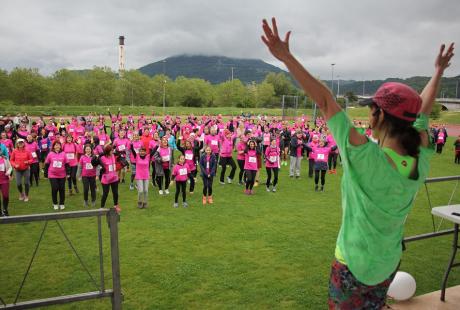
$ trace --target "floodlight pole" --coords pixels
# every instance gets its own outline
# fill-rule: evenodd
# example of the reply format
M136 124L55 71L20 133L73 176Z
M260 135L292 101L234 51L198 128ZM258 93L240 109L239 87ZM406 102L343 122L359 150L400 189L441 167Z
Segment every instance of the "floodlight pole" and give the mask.
M335 63L331 63L331 88L332 94L334 97L334 69Z

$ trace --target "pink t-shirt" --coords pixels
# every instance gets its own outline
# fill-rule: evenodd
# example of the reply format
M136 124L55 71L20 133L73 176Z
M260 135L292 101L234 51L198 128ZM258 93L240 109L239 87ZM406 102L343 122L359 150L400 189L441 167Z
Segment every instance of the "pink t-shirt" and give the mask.
M313 153L313 157L316 163L317 162L328 162L329 152L330 154L331 148L332 147L314 147L313 149L312 147Z
M7 160L3 157L0 156L0 184L4 184L9 183L9 175L7 175L7 173L11 173L11 171L7 171L7 163L6 165Z
M38 146L36 142L34 141L31 143L25 143L25 148L31 153L32 157L32 163L37 163L38 161Z
M84 177L95 177L96 175L96 167L93 166L91 162L92 158L91 156L87 156L86 154L80 157L79 163L81 167L81 176Z
M174 166L172 175L175 177L176 181L186 181L188 178L189 168L187 164L185 162L183 165L179 164L177 164Z
M221 146L220 156L225 158L232 157L233 145L233 136L229 138L222 136L221 143L222 143Z
M147 155L143 158L138 154L137 153L135 161L136 165L136 170L135 179L138 180L149 180L150 178L149 171L150 173L150 154L145 154Z
M171 160L171 151L169 147L159 147L158 150L160 155L163 168L164 169L169 169L169 163Z
M45 159L45 164L49 164L48 173L48 178L65 178L66 176L66 170L65 166L68 162L65 152L62 152L56 153L53 151L47 155L46 161Z
M244 141L240 141L237 145L237 160L244 160L245 158L245 156L244 151L246 147L246 143ZM243 153L240 153L241 152Z
M266 148L265 155L266 158L265 163L267 168L279 168L280 151L278 147L276 146L274 147L270 146Z
M215 135L209 135L205 137L205 144L209 146L211 149L212 153L217 154L219 153L219 136Z
M143 145L142 141L138 140L140 141L133 141L132 144L134 150L136 154L138 154L140 149ZM136 159L133 153L131 151L130 154L130 159L131 163L136 163Z
M245 158L244 169L247 170L258 170L257 165L257 154L256 150L248 150L246 154L245 152Z
M185 162L188 166L190 170L191 171L192 171L196 170L196 166L194 158L194 155L192 150L187 149L187 150L184 151Z
M114 155L108 157L104 155L100 157L100 160L105 171L104 172L101 179L101 183L104 184L108 184L116 182L119 180L116 169L116 160Z
M129 149L130 145L130 143L129 139L125 138L121 139L122 138L116 138L113 143L115 147L118 152L125 152Z
M270 140L271 134L269 133L264 133L263 136L263 145L266 146L270 145Z
M69 166L73 167L78 165L77 154L77 147L75 143L65 143L63 146L63 150L66 155Z

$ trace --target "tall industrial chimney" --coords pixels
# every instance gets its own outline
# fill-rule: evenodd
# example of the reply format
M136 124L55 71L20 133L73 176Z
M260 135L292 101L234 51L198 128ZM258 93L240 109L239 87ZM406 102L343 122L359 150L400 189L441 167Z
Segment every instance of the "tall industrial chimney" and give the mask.
M122 76L125 69L125 56L124 45L124 41L125 37L123 36L119 36L119 74L120 78Z

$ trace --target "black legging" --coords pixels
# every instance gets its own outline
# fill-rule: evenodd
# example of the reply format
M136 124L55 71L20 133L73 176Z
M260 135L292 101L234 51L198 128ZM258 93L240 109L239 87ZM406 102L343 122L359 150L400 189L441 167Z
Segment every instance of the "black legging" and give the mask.
M170 170L168 169L164 169L164 177L162 176L157 176L156 179L157 184L160 190L164 189L163 188L163 177L165 181L165 187L164 185L165 190L168 189L169 189L170 179Z
M203 196L212 196L212 191L213 177L202 176L203 180Z
M441 144L436 144L436 152L440 154L442 153L442 151L444 144L440 143Z
M35 162L37 163L32 163L30 166L30 184L32 187L33 181L34 179L37 186L39 185L39 162Z
M71 166L70 169L70 173L67 179L68 182L68 186L69 190L72 190L72 183L74 187L76 190L77 188L77 180L76 173L77 175L78 166Z
M191 172L189 175L190 187L189 191L192 192L194 192L195 184L195 178L197 174L197 170L196 169L192 171Z
M324 186L325 182L325 180L326 170L315 170L315 185L318 185L319 177L321 171L321 185Z
M278 176L279 168L275 168L277 167L273 168L266 168L267 176L266 186L269 187L271 184L271 180L272 170L274 175L273 184L274 188L277 184L278 180Z
M337 161L338 154L334 152L332 153L330 153L328 160L328 164L329 170L334 169L336 169Z
M314 159L309 158L309 169L308 176L311 177L313 176L314 168Z
M456 151L455 159L455 163L460 164L460 151Z
M118 181L107 184L102 184L103 194L101 200L101 208L104 208L105 206L106 201L108 197L108 195L110 188L112 189L113 201L115 206L118 205L118 185L119 181Z
M58 199L57 197L59 192L59 205L64 205L65 201L65 184L66 178L49 178L50 183L51 185L52 195L52 199L53 205L58 205Z
M220 166L221 164L222 168L220 176L220 182L224 182L224 179L226 170L226 166L229 165L231 166L231 171L229 177L229 178L233 180L236 170L236 165L232 157L221 157L220 162Z
M155 162L152 162L152 169L153 167L152 172L152 180L153 186L156 186L157 182L156 181L156 175L155 166Z
M253 187L255 182L255 179L257 171L255 170L245 170L246 182L246 189L252 190Z
M181 191L182 193L182 198L183 202L186 202L186 181L178 181L174 182L176 183L175 202L176 203L178 203L178 198Z
M244 171L244 166L245 160L243 159L241 160L237 160L240 171L239 172L239 183L242 183L245 170Z
M95 176L93 177L82 177L83 189L84 193L84 201L87 202L88 200L88 194L90 190L91 192L91 201L94 202L96 201L96 178Z

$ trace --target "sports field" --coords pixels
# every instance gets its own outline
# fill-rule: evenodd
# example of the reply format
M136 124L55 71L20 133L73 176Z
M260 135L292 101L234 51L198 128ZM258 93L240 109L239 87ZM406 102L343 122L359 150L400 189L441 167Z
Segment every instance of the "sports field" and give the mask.
M340 196L340 166L337 175L327 175L325 192L315 192L313 182L307 175L308 162L303 160L301 179L289 179L286 167L282 167L278 193L267 193L262 185L257 187L255 196L244 196L242 187L235 184L222 185L214 181L215 205L202 207L200 191L203 184L198 180L196 193L188 198L190 208L172 208L174 188L169 196L159 196L158 191L150 188L148 209L140 210L136 208L136 191L129 192L128 184L121 184L121 207L120 238L121 280L125 309L313 309L326 309L328 277L341 217ZM50 223L19 300L24 300L96 290L59 231L56 223ZM9 304L13 301L44 223L32 223L0 226L0 297ZM417 282L417 295L438 290L451 249L451 236L410 243L403 255L401 269L413 275ZM61 221L62 225L95 278L98 274L97 228L95 219ZM16 188L11 189L10 215L52 212L49 183L42 179L39 187L32 187L28 203L18 201ZM406 225L406 236L432 231L432 222L424 188L419 193ZM449 139L442 155L436 154L432 161L431 176L460 175L460 166L453 163L453 140ZM446 205L456 182L429 185L431 199L434 205ZM111 303L106 300L80 303L55 308L61 309L108 309ZM66 210L84 210L82 194L67 198ZM460 273L456 269L450 275L449 286L460 284ZM105 261L109 262L108 234L105 228ZM460 187L453 197L452 203L460 203ZM106 263L106 275L110 274L110 265ZM441 228L451 227L444 223ZM266 175L262 172L261 182ZM108 287L111 279L107 276Z

